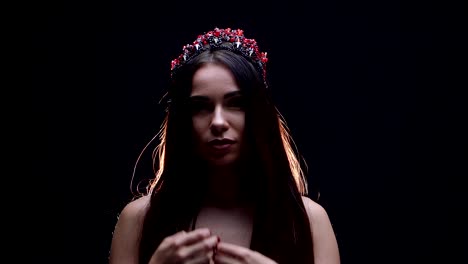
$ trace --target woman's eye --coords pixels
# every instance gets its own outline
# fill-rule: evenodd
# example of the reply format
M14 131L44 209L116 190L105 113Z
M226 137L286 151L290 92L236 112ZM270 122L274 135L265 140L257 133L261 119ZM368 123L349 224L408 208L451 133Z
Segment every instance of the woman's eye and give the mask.
M198 102L194 101L190 103L190 110L193 114L198 113L204 111L210 111L211 107L211 105L207 102Z
M244 98L238 97L234 98L232 98L232 99L228 101L227 105L230 107L236 108L243 109L245 105L244 105L245 103L243 99Z

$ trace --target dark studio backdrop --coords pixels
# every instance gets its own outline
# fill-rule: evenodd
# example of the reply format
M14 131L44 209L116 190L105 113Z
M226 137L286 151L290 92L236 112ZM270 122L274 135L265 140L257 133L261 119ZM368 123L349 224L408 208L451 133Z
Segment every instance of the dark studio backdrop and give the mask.
M261 49L269 53L268 74L275 101L287 121L300 151L307 162L310 196L326 208L337 235L343 264L367 263L462 263L466 258L466 205L463 199L466 188L457 181L466 175L466 99L461 92L465 89L466 63L460 58L466 32L462 27L466 13L460 4L440 6L429 2L387 1L283 1L254 4L250 1L207 2L201 1L137 2L131 1L105 1L92 3L76 2L37 3L32 35L32 116L38 129L36 146L42 153L33 159L37 206L30 208L37 217L29 224L34 232L29 243L33 245L29 255L41 263L106 263L113 229L119 212L132 196L130 184L134 164L142 148L159 130L163 109L159 103L169 76L170 61L180 54L183 45L194 40L196 35L216 27L243 28L247 37L257 39ZM142 180L148 171L139 170L135 182Z

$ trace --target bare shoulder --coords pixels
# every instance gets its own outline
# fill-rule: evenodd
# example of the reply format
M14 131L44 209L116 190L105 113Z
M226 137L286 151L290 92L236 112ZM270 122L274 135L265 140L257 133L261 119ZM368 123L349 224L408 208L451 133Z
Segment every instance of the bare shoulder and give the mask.
M145 213L146 215L147 207L149 206L150 198L149 196L144 196L130 202L123 208L118 217L116 228L126 228L129 224L134 229L135 225L140 226L142 223Z
M145 215L149 204L150 198L149 196L144 196L130 202L123 208L118 217L113 234L111 245L109 260L109 264L129 263L138 263L138 251L139 237Z
M314 222L321 221L329 221L329 218L327 213L325 209L318 203L306 196L302 196L302 200L306 209L310 221Z
M325 209L319 204L308 197L303 196L302 199L308 216L312 234L314 255L314 262L317 264L340 264L340 259L337 241L335 235L329 216Z
M121 216L133 218L139 218L143 216L146 212L147 207L149 204L150 200L150 196L148 194L147 196L143 196L132 201L127 204L123 209L120 215Z

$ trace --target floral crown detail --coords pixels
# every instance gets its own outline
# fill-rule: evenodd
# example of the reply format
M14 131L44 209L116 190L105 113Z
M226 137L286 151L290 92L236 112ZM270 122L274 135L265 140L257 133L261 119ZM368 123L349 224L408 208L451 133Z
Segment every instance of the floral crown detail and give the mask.
M249 39L244 36L244 31L240 29L234 30L230 28L220 29L216 27L215 29L198 36L196 40L191 44L186 44L183 48L183 53L181 54L175 59L171 61L171 76L173 76L176 70L187 62L201 53L207 50L225 49L241 55L249 60L257 69L262 76L265 83L266 79L266 63L268 60L266 52L260 52L257 43L255 39ZM230 43L233 45L222 45L225 43Z

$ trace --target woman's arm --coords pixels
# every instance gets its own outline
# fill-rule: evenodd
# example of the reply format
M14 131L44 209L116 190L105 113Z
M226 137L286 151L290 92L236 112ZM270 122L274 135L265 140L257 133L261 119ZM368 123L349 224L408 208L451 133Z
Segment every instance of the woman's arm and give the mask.
M138 251L139 239L146 208L149 203L149 196L145 196L129 203L123 209L120 214L114 230L111 245L109 259L109 264L138 264Z
M314 259L315 264L340 264L340 259L338 246L334 231L331 224L330 220L326 211L322 206L307 197L303 196L303 202L305 206L310 222L313 241Z
M181 231L167 237L162 241L149 260L149 264L162 263L206 263L212 258L214 251L219 239L216 235L212 235L209 229L205 228L198 228L189 232ZM137 264L139 255L140 234L142 230L143 221L149 204L149 195L131 202L125 206L120 215L115 228L110 251L109 264Z

